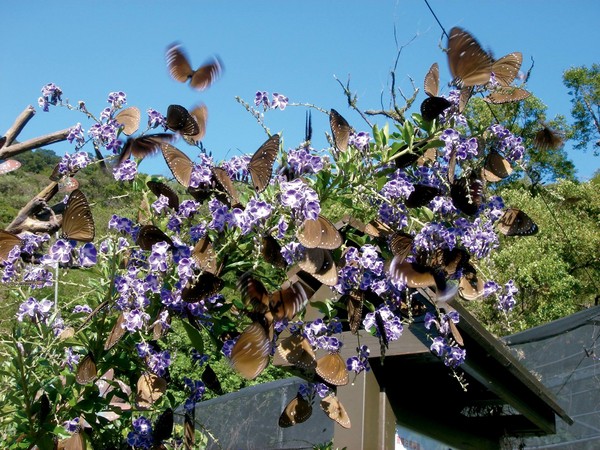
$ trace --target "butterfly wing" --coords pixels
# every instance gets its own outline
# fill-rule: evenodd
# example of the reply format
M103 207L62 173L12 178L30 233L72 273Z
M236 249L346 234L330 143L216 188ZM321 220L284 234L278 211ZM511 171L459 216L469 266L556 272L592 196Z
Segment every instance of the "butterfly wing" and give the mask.
M185 82L192 76L194 72L192 69L188 59L181 45L175 43L168 47L166 53L166 60L168 69L170 74L176 81Z
M268 139L253 155L248 165L248 169L250 173L255 191L259 193L263 192L269 184L272 174L273 165L279 150L280 138L278 134L275 134Z
M439 90L439 66L437 62L433 63L426 75L424 81L424 89L426 94L431 97L437 97Z
M220 167L212 167L212 173L217 182L217 187L221 190L225 192L229 198L231 206L234 208L241 206L238 192L232 180L229 176L226 170Z
M307 370L314 370L316 367L316 359L314 351L306 338L300 334L292 334L280 342L278 346L278 351L281 357L291 364Z
M486 181L493 182L499 181L511 175L513 171L512 167L509 161L502 156L497 151L493 150L487 155L484 166L483 175Z
M192 136L198 134L200 130L196 119L190 114L186 108L180 105L173 104L168 107L166 119L166 126L173 131L179 132L185 136Z
M209 87L220 77L223 70L223 65L218 57L213 57L206 63L195 71L192 76L190 82L191 87L199 91L204 90Z
M191 256L201 270L217 275L217 262L216 253L208 237L204 237L198 241L193 250Z
M443 97L428 97L421 103L420 110L422 118L427 121L433 121L448 108L453 104L450 101Z
M523 57L521 52L515 52L505 55L492 63L491 70L494 74L496 81L502 86L509 86L514 81L518 74L522 64Z
M351 428L351 424L350 419L343 405L337 397L333 394L330 394L321 400L320 405L323 410L331 419L335 421L343 427L347 429Z
M122 110L116 115L114 119L120 124L121 124L123 133L128 136L135 133L139 129L140 121L141 116L140 111L137 107L129 107Z
M255 379L264 369L268 364L271 350L271 346L267 331L262 323L258 322L254 322L246 327L233 347L231 354L231 362L234 369L244 377L249 380Z
M62 238L76 240L82 242L92 242L95 236L95 227L91 210L88 202L82 191L76 189L71 194L69 198L63 215L62 228Z
M12 233L0 229L0 263L4 261L8 260L8 256L15 246L21 246L23 242L18 236Z
M308 298L304 289L300 283L296 282L297 283L286 282L281 289L270 294L269 304L271 313L272 313L275 320L282 320L286 318L291 321L298 313L302 311L308 302Z
M484 97L484 101L493 104L501 104L521 101L529 97L531 93L523 89L515 87L507 86L509 87L498 87L493 90L490 94Z
M535 234L539 231L537 225L526 213L519 209L515 208L508 208L498 222L498 228L501 233L507 236L527 236Z
M317 374L327 382L336 386L340 386L348 384L349 380L349 374L344 361L339 353L329 353L317 360L317 366L316 370Z
M137 382L136 397L136 404L139 409L150 409L154 403L158 401L166 391L167 387L167 383L166 380L154 374L145 372L141 375Z
M153 225L145 225L140 228L136 242L137 246L138 244L142 250L152 250L153 245L159 242L166 242L170 247L173 246L173 242L169 236L168 236L159 228Z
M161 194L168 198L169 207L173 208L176 212L178 210L180 202L179 197L175 191L170 187L162 182L152 181L148 181L147 184L148 188L159 198Z
M125 334L127 330L122 326L125 322L125 316L122 312L118 317L111 331L104 344L104 350L108 351L109 350L116 345Z
M184 135L184 139L191 145L195 145L202 140L205 135L206 131L206 127L208 118L208 111L206 105L199 105L189 112L193 118L194 118L198 126L198 133L189 137Z
M76 382L79 384L84 385L89 383L93 381L97 378L97 369L95 360L92 353L90 352L79 362L76 373Z
M488 53L484 51L475 38L469 32L457 27L451 29L448 42L448 60L451 73L455 80L455 84L460 87L486 84L489 80L491 75L492 60Z
M431 186L418 184L414 185L414 189L406 200L405 205L410 208L422 207L426 205L437 196L440 195L441 192L439 188Z
M163 142L161 149L166 162L177 181L186 188L189 188L190 181L194 166L190 158L183 152L172 145Z
M330 125L335 145L338 150L342 152L346 151L348 146L351 128L345 118L338 113L335 109L330 109Z
M312 414L312 407L310 403L301 396L297 395L287 404L278 421L279 426L283 428L289 427L299 423L305 422Z
M6 160L0 164L0 175L2 175L13 171L16 170L21 167L21 162L20 162L16 160Z

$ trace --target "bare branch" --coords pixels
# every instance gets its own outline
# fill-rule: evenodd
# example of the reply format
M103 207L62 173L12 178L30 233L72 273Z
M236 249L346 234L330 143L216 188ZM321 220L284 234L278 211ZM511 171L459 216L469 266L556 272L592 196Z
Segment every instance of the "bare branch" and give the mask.
M17 118L11 127L6 131L5 135L7 139L5 145L5 147L9 146L19 134L28 122L35 114L35 108L29 104L25 109Z
M25 231L37 232L38 231L43 231L47 232L54 231L59 227L61 222L57 220L43 221L36 220L28 217L42 210L50 199L58 192L58 183L52 182L45 188L28 202L19 212L13 221L7 227L5 230L16 234Z
M342 87L347 98L348 104L351 108L358 112L365 122L372 128L373 126L362 111L357 107L357 101L358 99L356 95L353 95L349 87L350 79L349 77L345 87L342 82L334 75L334 78Z
M0 151L0 159L8 159L8 158L27 151L35 149L54 143L64 141L67 137L71 129L66 129L35 138L13 145L7 147L3 147Z

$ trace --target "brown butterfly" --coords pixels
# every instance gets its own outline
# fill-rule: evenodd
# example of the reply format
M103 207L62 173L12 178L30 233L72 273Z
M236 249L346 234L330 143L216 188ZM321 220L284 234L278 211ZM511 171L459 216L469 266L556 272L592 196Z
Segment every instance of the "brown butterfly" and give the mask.
M498 228L501 233L507 236L527 236L536 234L539 230L537 225L526 213L519 209L515 208L508 208L498 222Z
M316 250L321 250L323 254L323 263L320 269L311 274L312 276L325 285L330 286L335 286L338 281L338 274L337 267L333 258L333 256L330 250L322 249L313 249Z
M493 182L499 181L511 175L513 171L512 167L509 161L496 151L492 150L487 156L484 165L483 176L486 181Z
M452 105L452 103L443 97L438 97L439 85L439 67L437 63L433 63L425 77L424 86L425 93L429 96L423 101L420 108L422 118L427 121L431 121L435 119L446 109Z
M498 84L502 86L509 86L514 81L518 74L521 66L523 57L521 52L512 52L494 61L491 67L491 69Z
M126 322L124 313L121 313L118 317L111 331L104 344L104 350L108 351L116 345L125 334L126 330L122 325Z
M534 138L534 145L541 150L556 149L560 148L563 144L563 137L557 131L552 129L546 125L543 126L536 134Z
M160 147L166 162L175 178L180 184L186 188L189 188L191 177L194 167L192 160L183 152L172 145L163 142Z
M253 307L254 311L264 314L270 312L275 320L281 320L284 318L291 320L300 312L304 309L308 300L306 293L302 285L299 281L293 283L289 280L285 282L279 290L269 293L262 283L258 280L252 277L251 273L247 272L240 277L238 284L238 289L240 290L244 303Z
M475 270L465 270L464 273L459 282L459 290L458 292L461 297L466 300L474 300L481 297L483 294L484 285L483 281L477 274Z
M207 364L201 376L201 379L204 384L217 395L223 395L223 390L220 382L216 374L212 368L209 364Z
M333 223L323 216L319 215L316 220L310 219L306 219L296 233L298 240L305 248L314 248L316 247L324 249L332 250L341 246L342 242L342 238L339 232L333 224Z
M336 353L330 353L318 359L316 373L328 383L337 386L347 385L349 381L349 374L345 362L337 351Z
M81 430L78 430L70 437L66 439L62 440L57 443L57 450L86 450L86 445L85 441L84 434Z
M147 185L151 192L157 196L163 195L168 198L168 206L176 211L180 208L179 207L180 202L179 197L175 191L170 187L162 182L154 181L148 181Z
M273 165L279 151L280 139L280 135L276 134L268 139L253 155L248 165L248 170L251 176L254 188L257 193L260 193L264 191L268 185L272 176Z
M224 284L223 280L217 275L207 271L205 271L190 281L186 287L182 291L181 295L183 300L190 303L197 302L217 294L223 288Z
M195 414L193 410L189 412L186 411L184 417L184 450L193 450L195 443L195 423L194 416Z
M193 250L191 255L197 266L202 270L213 274L217 274L217 262L216 253L209 238L208 237L204 237L197 242Z
M262 240L262 248L261 252L264 259L267 263L271 264L276 267L283 268L287 267L287 263L283 257L281 250L282 250L281 246L274 237L270 235L265 235Z
M184 135L183 137L186 142L191 145L195 145L202 140L205 135L206 131L206 127L208 118L208 111L206 106L202 104L203 105L196 106L190 113L196 121L198 125L198 133L194 135L190 136Z
M170 130L181 133L182 135L189 136L193 136L198 134L200 130L199 126L194 116L192 116L184 106L173 104L167 108L166 125Z
M75 378L77 383L83 385L87 384L94 381L97 377L97 369L95 360L93 355L90 351L79 363L77 369Z
M133 138L128 138L122 149L117 161L117 165L119 165L126 160L132 155L136 158L143 158L147 156L156 154L160 149L162 144L166 142L172 142L175 138L175 134L165 133L157 133Z
M452 202L457 209L470 216L474 216L478 212L479 208L483 202L483 181L473 175L472 176L459 178L452 183L450 191Z
M415 184L414 189L406 200L405 205L410 208L415 208L425 206L430 203L430 201L441 194L441 190L439 188L432 186L419 184Z
M399 257L394 257L391 262L389 269L389 273L391 278L396 281L404 284L410 288L436 287L436 291L437 299L443 301L453 297L456 292L456 288L452 287L449 288L446 279L446 275L441 268L427 265L420 264L415 262L399 262Z
M379 237L389 236L394 233L391 227L378 219L374 219L367 224L364 229L365 234L375 238L381 238Z
M239 198L239 194L232 180L228 174L226 170L220 167L211 167L212 174L216 182L216 186L217 190L225 193L227 197L224 202L229 204L233 208L241 208L242 206Z
M16 160L7 160L1 163L0 164L0 175L2 175L13 171L16 170L21 167L21 162L20 162Z
M172 436L174 421L174 414L172 408L167 408L156 420L153 425L152 430L152 436L156 446L156 444L168 439Z
M339 114L335 109L330 109L330 125L332 133L335 146L338 150L342 152L346 151L348 146L351 128L346 119Z
M70 194L62 219L62 231L61 238L65 239L76 240L82 242L92 242L95 236L95 227L91 209L85 196L81 190L77 189Z
M359 328L362 322L362 315L365 298L365 291L355 289L341 297L342 303L345 299L350 331L354 334L357 334Z
M128 136L133 134L139 129L140 121L141 116L140 111L137 107L129 107L120 111L114 118L122 127L122 132Z
M333 394L330 394L321 400L320 405L324 412L333 420L343 427L347 429L351 428L351 422L346 410L341 402L338 397Z
M295 333L280 341L278 347L278 351L281 357L289 363L296 366L300 367L301 369L312 370L316 369L316 359L315 354L310 344L306 338L299 333Z
M492 59L489 54L485 51L471 34L457 26L451 29L448 41L448 60L450 71L454 79L453 83L459 87L479 85L484 85L489 82L492 68Z
M162 396L166 392L167 384L166 380L152 373L144 372L137 381L136 398L136 406L140 409L150 409L154 403L156 403Z
M222 63L218 57L214 57L210 59L203 65L194 71L181 45L174 43L167 48L166 55L167 65L171 76L177 81L184 83L190 80L190 87L201 91L209 87L215 81L219 78L223 70Z
M280 416L278 423L280 427L285 428L290 427L296 424L304 422L312 415L312 405L299 394L289 402Z
M170 237L157 227L153 225L143 225L140 229L136 240L136 244L143 250L152 250L153 245L159 242L165 242L171 247L173 246L173 242Z
M8 256L15 246L20 246L24 243L18 236L12 233L8 232L4 230L0 230L0 263L8 260Z
M409 234L402 232L395 232L392 236L390 240L390 249L393 255L398 258L398 262L401 262L411 253L413 240L414 238Z
M254 379L265 369L268 364L271 351L271 338L273 324L263 317L255 321L246 327L234 345L231 354L231 363L235 370L248 380Z
M513 87L509 86L505 87L504 86L500 86L493 89L490 94L484 97L484 101L493 104L501 104L521 101L529 97L531 93L521 88Z

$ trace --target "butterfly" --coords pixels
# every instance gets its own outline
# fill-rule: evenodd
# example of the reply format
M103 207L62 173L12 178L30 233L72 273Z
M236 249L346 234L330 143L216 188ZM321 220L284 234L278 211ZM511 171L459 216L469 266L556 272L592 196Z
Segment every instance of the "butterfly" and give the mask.
M85 196L81 190L77 189L70 194L62 219L62 231L61 238L76 240L82 242L92 242L95 236L95 227L91 209Z
M186 108L180 105L172 104L167 108L166 125L170 130L181 133L182 135L189 136L193 136L198 134L200 130L199 126L194 116L191 115Z
M189 450L193 449L195 444L195 422L194 418L195 412L193 409L190 411L186 411L184 415L184 449Z
M156 444L168 439L172 436L174 421L174 414L172 408L167 408L156 420L153 425L152 430L152 434L153 440Z
M320 405L324 412L333 420L343 427L347 429L351 428L351 422L346 410L341 402L338 397L331 393L321 400Z
M177 81L184 83L190 80L190 87L201 91L207 88L220 77L223 70L223 65L218 57L210 58L206 63L195 70L193 70L188 58L181 45L174 43L167 48L166 55L166 60L170 75Z
M248 165L248 170L251 176L254 188L257 193L263 192L269 184L272 174L273 165L279 151L280 137L277 133L268 139L253 155Z
M175 138L175 134L165 133L157 133L133 138L128 138L122 149L117 161L117 166L127 159L132 155L136 158L143 158L150 155L153 155L159 151L163 142L172 142Z
M342 152L346 151L348 146L351 129L350 125L348 123L335 109L331 109L329 117L330 117L330 125L332 133L335 146L338 150Z
M285 428L290 427L296 424L304 422L312 415L312 405L299 394L291 400L286 406L279 418L278 423L280 427Z
M449 287L446 281L446 274L442 268L434 265L426 265L415 262L400 261L399 257L394 257L390 263L389 274L392 279L405 285L410 288L436 287L436 291L437 299L443 301L447 300L453 297L456 292L455 287Z
M412 249L413 237L409 234L402 232L396 232L391 236L390 243L390 249L393 255L398 258L398 261L401 262L410 254Z
M319 215L317 219L306 219L297 231L296 235L300 244L307 248L314 248L316 247L324 249L332 250L341 246L342 242L342 238L339 232L333 223L323 216Z
M202 382L217 395L222 395L223 393L222 387L220 382L216 374L212 368L209 364L207 364L201 376Z
M306 248L303 257L298 263L298 266L303 270L308 273L322 283L329 286L333 286L337 284L338 277L336 265L330 250L319 248Z
M231 363L235 370L248 380L254 379L265 369L268 364L271 351L271 339L273 332L273 323L263 316L254 321L246 327L232 348L231 357Z
M139 378L137 382L136 395L136 406L140 409L150 409L154 403L158 401L166 391L167 383L165 379L151 373L145 372Z
M356 334L362 322L362 314L365 301L375 304L382 301L379 296L369 289L365 290L354 289L340 298L341 302L346 302L346 306L350 331L354 334Z
M456 180L452 183L450 191L452 202L457 209L470 216L474 216L478 212L479 208L483 202L483 182L475 176L463 177Z
M197 145L203 138L205 136L208 117L208 111L205 105L201 104L190 111L190 114L195 120L198 125L198 133L194 135L189 136L184 134L183 137L186 142L191 145Z
M536 234L539 230L537 225L526 213L519 209L515 208L508 208L501 217L498 223L498 228L501 233L507 236L527 236Z
M267 235L262 238L262 245L261 252L264 259L267 263L271 264L276 267L283 268L287 267L287 263L283 257L281 252L282 248L281 246L274 237L270 235Z
M216 294L223 288L224 284L223 280L217 275L207 271L205 271L190 281L186 287L182 291L181 296L184 301L192 303L197 302Z
M496 60L492 63L491 70L497 83L501 86L509 86L514 81L518 74L521 66L523 57L521 52L512 52Z
M79 363L76 372L75 378L77 383L83 385L87 384L93 381L97 378L97 368L95 360L93 355L90 351Z
M534 145L541 150L556 149L560 148L563 144L563 137L557 131L552 129L546 125L543 126L540 130L536 132L534 139Z
M461 297L466 300L475 300L483 295L484 285L483 280L479 277L478 277L476 272L473 268L472 270L464 270L463 275L460 279L459 284L459 290L458 292Z
M151 180L146 183L148 187L152 193L159 197L163 195L168 198L168 206L176 211L179 209L180 200L176 192L172 188L165 184L161 182Z
M512 167L509 161L496 151L492 149L487 156L484 165L483 176L486 181L493 182L499 181L511 175L513 171Z
M127 330L122 326L126 321L124 313L121 313L118 317L111 331L104 344L104 350L108 351L116 345L125 334Z
M275 320L282 320L284 317L291 321L298 313L302 311L308 302L308 298L302 284L298 281L293 283L289 280L285 282L279 290L269 293L262 283L258 280L252 277L251 273L245 272L240 278L237 285L243 300L246 305L251 305L255 311L263 314L270 312Z
M453 84L462 87L468 87L478 85L484 85L489 82L492 69L492 59L489 54L485 51L471 34L457 26L451 29L448 41L448 60L450 71L454 79Z
M153 225L143 225L140 229L136 240L136 244L143 250L152 250L153 245L159 242L165 242L171 247L173 246L173 242L170 237L157 227Z
M414 185L414 189L406 200L405 205L410 208L413 208L425 206L432 200L437 196L441 194L441 192L439 188L433 186L418 184Z
M232 180L228 174L226 170L220 167L212 167L211 170L213 176L216 181L216 188L227 195L227 197L223 203L229 203L232 208L241 208L239 194Z
M314 370L316 367L316 356L310 344L306 338L299 333L295 333L280 341L278 347L278 351L281 357L289 363L306 370Z
M204 236L203 238L199 239L194 248L191 255L197 266L202 270L213 274L217 274L217 260L215 251L209 238Z
M140 111L137 107L129 107L120 111L113 119L120 124L122 128L123 133L128 136L133 134L139 129L140 121L141 116Z
M162 143L160 147L166 162L176 180L185 188L189 188L192 173L194 169L194 164L190 158L185 153L168 143Z
M431 121L435 119L446 109L452 105L452 103L443 97L438 97L439 85L439 67L437 63L434 63L430 68L425 78L424 87L425 92L429 97L423 101L420 108L422 118L427 121Z
M0 164L0 175L2 175L13 171L16 170L21 167L21 162L14 160L10 159L12 160L6 160L1 163Z
M349 381L349 374L344 361L338 352L333 353L329 353L318 359L317 364L316 371L319 376L328 383L337 386L347 385Z
M8 232L4 230L0 230L0 263L8 260L9 253L12 251L15 246L20 246L24 243L18 236L12 233Z
M500 86L493 89L483 100L488 103L495 104L501 104L513 102L521 101L529 97L531 93L521 88L514 87L508 86Z

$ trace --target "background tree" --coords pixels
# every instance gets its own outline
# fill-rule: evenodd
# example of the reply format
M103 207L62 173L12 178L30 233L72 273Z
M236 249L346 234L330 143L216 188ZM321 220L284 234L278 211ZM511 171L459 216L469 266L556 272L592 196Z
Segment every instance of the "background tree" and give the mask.
M572 68L565 71L563 75L564 84L569 89L569 93L572 97L572 108L571 113L574 120L571 130L571 138L578 141L574 148L579 149L587 149L593 143L595 156L600 153L600 64L592 64L591 68L583 66Z

